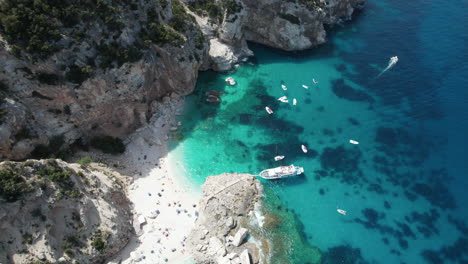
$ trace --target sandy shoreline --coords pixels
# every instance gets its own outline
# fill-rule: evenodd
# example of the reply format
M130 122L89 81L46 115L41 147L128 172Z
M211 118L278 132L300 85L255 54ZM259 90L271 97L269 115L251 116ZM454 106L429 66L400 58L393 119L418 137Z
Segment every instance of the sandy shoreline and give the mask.
M168 152L168 133L177 126L175 119L176 112L182 110L183 100L166 101L160 106L161 114L153 118L149 124L136 132L128 138L127 151L119 159L120 164L125 166L124 173L132 177L132 182L128 187L128 198L133 203L134 227L137 234L121 252L113 259L111 263L170 263L190 263L190 258L185 249L185 239L193 227L198 211L198 201L201 195L190 189L190 184L184 184L183 171L176 156Z

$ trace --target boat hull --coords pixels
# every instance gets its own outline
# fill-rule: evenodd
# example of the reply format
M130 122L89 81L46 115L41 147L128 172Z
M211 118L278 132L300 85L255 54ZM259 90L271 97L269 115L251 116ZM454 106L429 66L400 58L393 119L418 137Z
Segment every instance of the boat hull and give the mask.
M303 167L293 166L295 165L292 165L288 166L282 166L274 168L264 170L258 174L260 177L266 179L270 180L271 179L278 179L291 177L296 176L303 174L304 170Z

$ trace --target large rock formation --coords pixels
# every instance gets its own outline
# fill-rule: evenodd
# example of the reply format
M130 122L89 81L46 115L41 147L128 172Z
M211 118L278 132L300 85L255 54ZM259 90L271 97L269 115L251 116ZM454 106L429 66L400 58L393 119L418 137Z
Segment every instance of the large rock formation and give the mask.
M188 9L179 0L150 0L145 1L115 1L94 7L80 7L88 10L81 16L79 12L64 19L60 16L49 20L62 22L49 25L49 32L32 36L11 32L11 28L18 24L2 25L15 20L8 15L1 19L0 30L0 159L22 159L29 156L33 150L42 145L41 149L57 151L74 143L86 144L90 136L101 135L123 137L145 124L156 110L155 106L166 96L186 95L194 89L198 70L212 69L226 71L242 58L253 55L247 46L247 40L286 50L300 50L312 47L325 41L324 24L332 24L345 19L349 19L355 8L361 6L364 0L222 0L197 1L183 0ZM33 12L44 9L44 5L34 7L41 1L34 1ZM34 25L31 21L23 21L26 27ZM36 32L37 28L31 28L30 32Z
M132 234L131 214L128 201L115 173L102 167L96 167L92 169L76 164L68 164L59 160L43 160L39 161L29 160L23 163L9 162L0 162L0 263L57 263L62 261L66 263L101 263L124 247Z
M230 174L226 173L220 175L208 177L203 187L203 196L200 202L200 215L196 222L196 226L187 239L187 244L197 263L224 263L228 264L240 263L245 264L258 263L262 258L264 262L266 257L259 254L259 249L255 241L262 239L258 237L254 237L254 233L250 233L248 223L250 217L255 217L252 212L262 193L262 187L259 181L249 174Z

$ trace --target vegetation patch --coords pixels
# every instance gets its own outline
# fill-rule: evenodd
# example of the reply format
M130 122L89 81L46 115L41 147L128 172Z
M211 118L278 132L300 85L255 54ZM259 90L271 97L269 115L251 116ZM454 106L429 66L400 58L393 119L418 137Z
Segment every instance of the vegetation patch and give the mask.
M93 137L90 142L91 146L95 148L99 149L105 153L114 154L120 154L124 152L125 152L125 146L120 138L113 137L109 136L96 136L98 137Z
M91 243L92 247L100 252L103 252L107 247L107 242L110 236L111 235L107 232L104 232L100 230L97 230L93 236L93 238Z
M22 174L15 169L16 168L10 167L5 166L0 169L0 196L8 202L13 202L17 200L21 196L24 194L32 191L32 187L28 184Z
M69 34L71 28L75 29L81 25L88 26L100 23L106 26L108 32L119 34L124 26L121 16L124 11L131 1L118 0L114 1L94 0L61 0L5 0L0 3L0 32L11 45L14 53L18 55L22 51L29 53L38 58L46 58L55 52L63 48L59 41L65 36ZM80 41L79 35L75 37L74 41Z
M36 173L41 177L46 178L52 181L53 182L60 184L61 186L69 188L74 186L74 183L71 181L70 176L73 175L74 171L72 169L68 168L62 168L62 167L58 165L57 161L53 159L49 160L48 160L45 166L37 170Z
M218 2L214 0L196 0L188 3L188 6L190 10L200 16L208 16L218 22L221 23L223 19L224 13L225 11L227 16L237 13L241 11L243 7L241 4L234 0L222 0Z
M114 66L114 61L118 67L122 66L126 62L135 62L142 58L142 54L137 46L125 47L120 45L115 41L108 44L104 44L97 47L98 56L100 56L100 61L99 66L102 68L110 68Z

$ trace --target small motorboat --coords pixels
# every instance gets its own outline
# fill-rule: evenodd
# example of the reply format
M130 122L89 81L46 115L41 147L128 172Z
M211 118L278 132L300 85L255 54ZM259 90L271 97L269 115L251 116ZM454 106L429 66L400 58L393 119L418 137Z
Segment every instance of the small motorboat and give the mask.
M297 103L297 101L294 97L293 101L293 105L296 105Z
M286 96L281 96L283 97L278 98L278 101L280 101L284 103L288 103L289 102Z
M352 144L356 144L355 145L359 144L359 142L351 139L351 140L348 141Z
M225 79L225 80L227 84L228 85L232 86L236 85L236 82L233 77L229 77Z
M347 212L346 211L341 209L337 209L337 212L343 215L346 215Z
M271 109L270 107L269 109L268 105L266 108L265 106L265 110L266 110L268 114L273 114L273 111Z
M281 88L286 91L287 89L287 87L283 84L282 83Z
M209 94L206 99L207 102L212 103L218 103L220 102L220 98L214 95Z
M318 82L314 79L313 78L313 83L316 84L318 84Z
M259 176L265 179L278 179L283 178L300 175L300 174L304 173L304 171L303 167L293 166L295 165L292 165L288 166L282 166L275 168L266 169L259 173Z
M275 156L274 159L275 161L279 161L285 158L285 156Z
M307 153L308 151L307 147L305 145L301 145L301 148L304 153Z
M303 88L308 89L309 89L309 87L305 85L302 85Z

